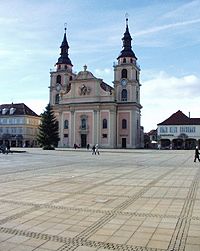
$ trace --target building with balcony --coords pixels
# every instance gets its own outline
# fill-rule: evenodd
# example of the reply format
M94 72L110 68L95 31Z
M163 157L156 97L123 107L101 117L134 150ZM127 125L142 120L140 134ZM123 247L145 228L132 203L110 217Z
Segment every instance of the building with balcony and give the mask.
M191 118L187 116L181 111L180 110L170 116L169 118L158 124L157 132L158 136L158 139L161 149L194 149L196 145L197 146L200 147L200 118Z
M55 70L51 70L50 75L50 103L53 108L59 124L59 132L60 136L59 147L71 147L75 144L85 148L87 144L93 145L98 143L99 147L106 148L139 148L143 146L143 130L140 124L141 111L140 96L140 80L139 82L140 69L137 63L137 58L133 52L131 42L132 38L129 32L128 19L126 19L126 26L124 35L122 39L123 43L123 48L120 54L117 58L117 63L113 65L114 71L114 87L106 83L100 78L95 77L88 69L85 64L83 70L76 74L73 71L73 65L68 53L69 47L66 35L66 28L62 43L60 47L61 51L56 66Z
M8 144L12 147L20 147L24 146L28 147L32 147L37 145L37 143L36 139L38 131L38 127L40 123L40 116L39 116L23 103L19 103L15 104L11 103L13 104L4 104L0 105L0 145L4 144Z

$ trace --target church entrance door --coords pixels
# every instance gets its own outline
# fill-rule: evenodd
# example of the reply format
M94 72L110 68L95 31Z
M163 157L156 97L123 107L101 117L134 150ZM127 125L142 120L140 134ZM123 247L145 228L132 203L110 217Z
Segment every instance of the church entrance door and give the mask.
M126 148L126 138L122 138L122 148Z
M86 147L87 143L87 135L85 134L81 134L81 147Z

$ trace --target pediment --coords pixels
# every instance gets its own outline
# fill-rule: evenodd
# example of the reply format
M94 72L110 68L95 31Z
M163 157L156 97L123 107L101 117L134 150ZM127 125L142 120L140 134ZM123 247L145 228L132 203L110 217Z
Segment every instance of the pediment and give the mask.
M76 80L83 80L96 79L96 77L94 77L94 75L89 71L80 71L77 75L75 79Z

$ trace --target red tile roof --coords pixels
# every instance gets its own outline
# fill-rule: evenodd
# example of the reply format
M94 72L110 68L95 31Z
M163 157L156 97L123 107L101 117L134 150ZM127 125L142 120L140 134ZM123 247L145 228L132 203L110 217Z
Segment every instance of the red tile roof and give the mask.
M183 113L182 111L178 110L176 113L172 114L169 118L158 124L159 125L200 125L200 118L190 118Z

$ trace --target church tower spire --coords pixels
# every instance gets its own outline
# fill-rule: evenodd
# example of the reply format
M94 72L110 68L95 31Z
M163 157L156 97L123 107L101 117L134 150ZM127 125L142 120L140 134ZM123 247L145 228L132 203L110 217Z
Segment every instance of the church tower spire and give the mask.
M142 107L140 103L140 82L139 78L140 74L140 69L137 63L137 58L133 52L131 43L132 39L129 30L128 19L126 15L126 26L124 34L122 39L123 43L123 48L118 57L118 63L114 65L114 82L115 95L116 103L118 104L117 109L118 109L117 113L119 134L118 135L118 144L122 143L122 147L126 147L127 144L132 148L136 148L140 146L141 142L141 137L140 116L141 112L140 111ZM130 124L130 127L126 126Z
M129 32L128 22L128 18L126 18L126 29L124 35L122 39L123 43L123 49L117 59L119 60L121 58L127 58L125 57L133 58L137 60L137 59L132 49L132 45L131 44L132 38Z
M58 62L56 63L57 67L59 65L63 65L63 64L68 66L70 66L68 65L73 66L69 57L69 52L68 54L69 46L67 41L66 32L66 26L65 28L64 37L62 43L60 47L61 48L61 52L60 55L62 55L58 58Z

